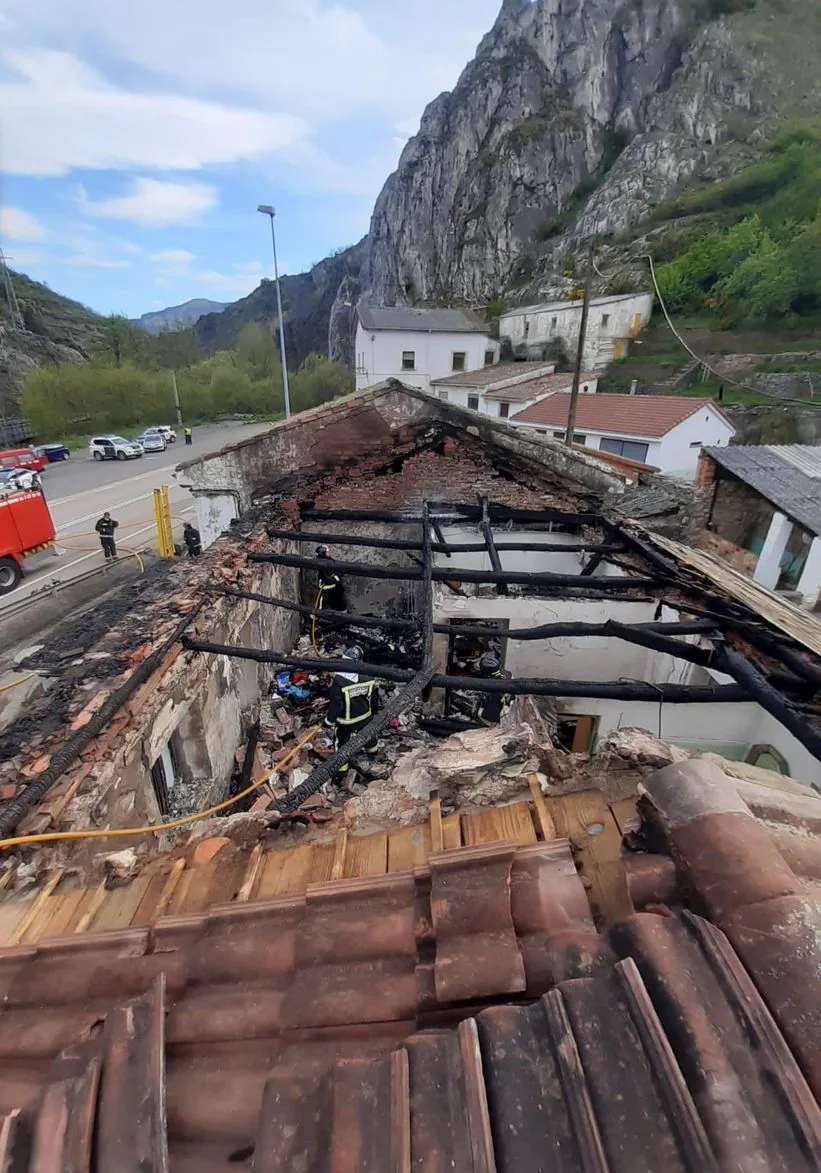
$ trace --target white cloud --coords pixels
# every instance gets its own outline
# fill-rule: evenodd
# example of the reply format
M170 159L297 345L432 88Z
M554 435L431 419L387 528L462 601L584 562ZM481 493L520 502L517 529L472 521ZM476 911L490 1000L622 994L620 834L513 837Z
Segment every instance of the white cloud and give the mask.
M46 229L36 217L21 209L13 207L0 207L0 238L13 241L32 242L43 239L46 235Z
M207 284L222 293L244 296L252 292L260 284L258 275L240 272L227 274L216 271L203 271L192 275L193 281Z
M133 181L130 194L101 201L88 201L85 205L86 210L91 216L125 220L149 227L158 227L170 225L186 225L194 223L205 213L216 207L219 198L216 189L208 185L191 182L168 182L141 177Z
M163 265L176 266L186 266L193 262L196 258L195 254L185 250L167 250L152 254L150 260L155 263Z
M4 53L4 61L18 76L0 83L0 109L15 112L3 126L3 167L7 173L35 176L60 176L74 168L195 170L207 165L229 163L293 147L309 132L302 118L201 100L170 92L137 93L115 87L70 54L43 50Z
M239 263L234 266L238 273L257 274L262 270L262 264L258 261L251 261L253 262Z
M88 255L78 255L67 258L63 263L69 267L78 268L93 268L107 270L125 269L131 267L131 262L123 260L104 258Z

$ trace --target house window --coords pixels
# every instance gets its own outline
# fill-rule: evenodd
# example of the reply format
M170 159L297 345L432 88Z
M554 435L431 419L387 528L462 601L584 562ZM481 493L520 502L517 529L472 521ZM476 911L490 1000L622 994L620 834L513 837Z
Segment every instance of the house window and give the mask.
M642 463L646 462L649 449L649 444L639 442L606 437L601 439L600 450L611 454L623 456L629 459Z
M529 319L525 318L524 323L524 337L526 340L529 336L530 330L530 323Z
M580 445L585 445L587 441L587 437L586 434L574 433L574 443ZM557 431L553 433L555 439L564 441L566 436L566 431Z
M405 351L402 355L402 371L415 371L415 352L411 351Z
M479 396L468 396L468 400L467 404L469 409L479 411Z
M603 314L601 320L601 324L602 328L608 327L610 322L610 314Z
M164 816L170 812L171 806L171 798L176 784L182 777L182 769L178 749L175 743L176 734L162 750L159 756L151 767L151 778L154 791L160 812Z
M437 392L438 398L442 401L448 401L449 397L449 393L447 389L443 388L439 388Z
M487 366L494 365L496 360L494 350L486 350L484 358L484 365Z
M509 402L501 402L500 407L499 414L500 418L506 419L509 418L510 406L511 406Z
M452 370L455 372L464 372L466 368L466 352L454 352L452 359Z
M698 441L696 442L691 442L689 446L692 449L699 449L703 447L703 441Z
M552 334L556 332L558 323L558 317L554 316L551 320L550 332Z

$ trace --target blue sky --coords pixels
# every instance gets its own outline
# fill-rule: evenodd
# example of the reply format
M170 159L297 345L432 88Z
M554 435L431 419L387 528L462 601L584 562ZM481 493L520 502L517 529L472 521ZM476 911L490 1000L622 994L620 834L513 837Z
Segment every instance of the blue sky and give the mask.
M374 200L430 99L453 85L497 15L501 0L234 0L145 0L130 6L108 0L0 0L0 238L11 265L104 313L121 311L131 316L198 296L229 301L249 293L270 269L270 237L256 204L273 202L278 212L278 245L282 270L299 273L337 247L353 243L366 232Z

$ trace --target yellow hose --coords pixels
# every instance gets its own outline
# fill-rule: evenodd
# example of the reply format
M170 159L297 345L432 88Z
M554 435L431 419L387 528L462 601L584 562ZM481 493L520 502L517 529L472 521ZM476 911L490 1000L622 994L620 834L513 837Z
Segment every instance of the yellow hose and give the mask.
M120 545L118 549L133 557L137 560L141 573L145 572L144 562L138 553L133 549ZM85 536L92 536L92 535L75 535L65 538L58 538L55 540L57 545L64 545ZM85 547L81 546L74 549L78 552L87 552L92 553L97 552L98 547Z
M284 759L240 793L206 810L165 823L135 828L107 829L90 829L82 831L56 832L10 838L0 841L0 849L32 844L72 840L135 836L170 830L211 816L225 810L264 785L272 776L282 770L321 729L321 724L316 724L293 748Z
M5 685L0 686L0 693L3 693L12 689L25 683L34 677L35 673L30 673L21 679Z

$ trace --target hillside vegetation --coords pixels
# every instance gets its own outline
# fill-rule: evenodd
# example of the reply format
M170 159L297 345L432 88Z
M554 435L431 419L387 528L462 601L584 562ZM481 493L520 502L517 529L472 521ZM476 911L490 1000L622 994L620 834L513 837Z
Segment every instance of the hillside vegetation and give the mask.
M124 318L112 317L104 321L97 348L88 364L66 363L41 367L27 375L20 396L22 409L38 439L135 428L173 415L171 370L175 371L182 413L188 423L236 415L258 415L271 420L283 415L283 384L277 344L266 326L249 322L240 332L235 348L200 359L193 330L169 332L153 338ZM308 356L289 380L293 411L305 410L353 389L353 377L345 368L316 354Z
M782 323L795 326L803 319L821 319L821 126L801 126L781 135L762 160L721 183L696 185L657 210L653 219L673 221L655 251L667 260L657 268L659 284L671 314L684 315L706 312L719 328L750 327Z

